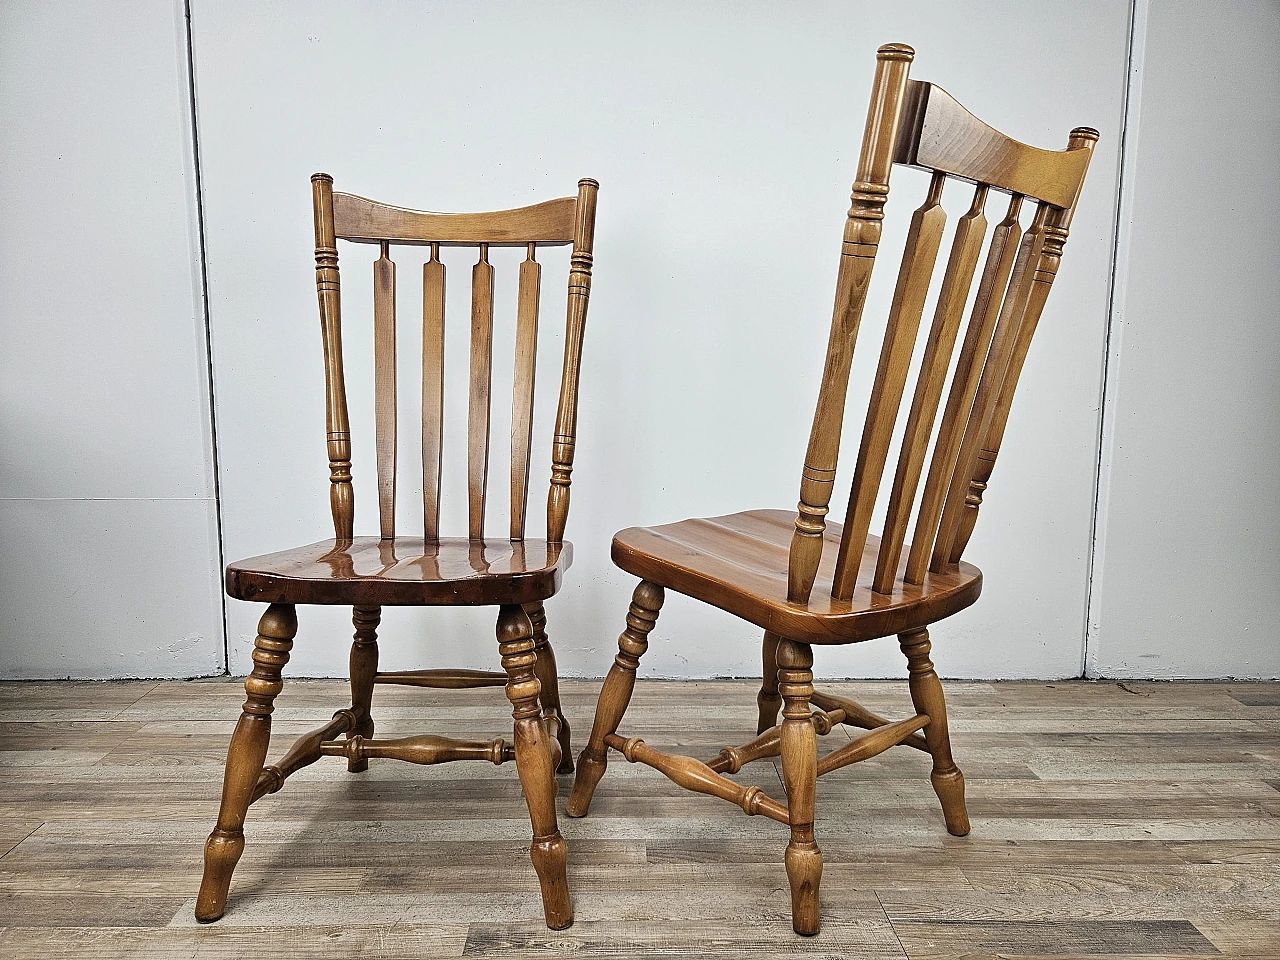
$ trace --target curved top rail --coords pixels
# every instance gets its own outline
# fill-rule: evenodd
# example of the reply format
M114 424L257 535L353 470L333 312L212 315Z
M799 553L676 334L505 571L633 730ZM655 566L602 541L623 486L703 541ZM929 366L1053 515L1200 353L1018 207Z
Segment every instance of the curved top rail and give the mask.
M352 194L333 192L333 216L336 237L350 241L372 243L387 241L408 244L474 245L482 243L497 246L524 246L531 243L563 245L573 243L577 201L577 197L565 197L515 209L478 213L441 213L415 210L381 203Z
M933 83L909 81L895 157L897 163L925 168L1040 200L1062 208L1070 208L1078 195L1089 161L1089 150L1051 151L1027 145L997 131L971 114L943 89Z

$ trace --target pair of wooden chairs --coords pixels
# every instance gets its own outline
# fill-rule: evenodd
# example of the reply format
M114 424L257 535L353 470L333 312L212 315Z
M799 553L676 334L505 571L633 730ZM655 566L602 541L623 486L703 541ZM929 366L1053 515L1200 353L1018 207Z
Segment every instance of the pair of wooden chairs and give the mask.
M943 691L931 662L928 627L976 601L982 573L962 560L1003 435L1014 391L1059 260L1098 132L1077 127L1062 152L1022 145L978 121L938 86L909 79L912 48L892 43L880 48L859 167L844 233L829 342L796 511L764 510L623 531L613 539L613 560L640 579L566 807L571 816L585 816L611 750L657 769L683 788L714 795L790 827L785 859L797 933L818 933L822 856L814 836L816 778L902 743L932 755L934 784L951 834L968 833L963 777L951 756ZM230 565L226 577L231 597L270 603L259 627L243 712L229 748L220 813L207 845L196 918L214 921L223 914L248 807L322 755L345 756L350 772L364 771L371 757L431 763L468 759L516 763L532 824L531 859L540 881L547 925L559 929L573 922L565 871L567 849L556 822L556 774L574 770L543 603L557 592L573 551L564 537L574 453L581 351L590 286L597 183L582 179L577 196L501 213L435 215L334 192L328 175L313 176L317 284L326 364L328 449L335 539ZM667 588L722 608L765 630L757 738L707 761L663 753L617 731ZM894 163L932 173L925 201L912 216L857 457L844 525L827 524L854 345L877 252ZM381 246L374 267L375 434L380 536L354 536L351 447L343 369L337 239ZM266 766L272 710L296 631L295 604L352 605L351 705ZM465 540L439 536L445 276L438 249L458 245L479 248L472 274L468 427L469 525ZM398 536L395 527L397 454L394 243L431 246L423 272L422 440L423 536ZM498 605L497 636L503 671L425 670L379 673L377 635L382 605ZM540 278L537 247L572 244L565 348L553 442L546 539L525 538ZM460 741L428 735L378 740L371 711L372 689L382 682L444 688L503 684L513 707L514 743ZM527 248L519 273L511 443L509 538L485 539L485 512L490 433L493 273L487 254L491 245ZM892 722L847 699L814 691L812 645L856 643L894 634L906 657L915 716ZM973 183L971 203L955 229L924 345L879 539L870 530L944 232L943 190L949 179ZM781 756L786 803L725 777L757 759ZM992 232L976 291L970 294L987 233L986 202L992 190L1010 195L1007 211ZM820 758L816 740L842 723L867 732ZM1035 209L1025 230L1019 218L1028 199ZM937 415L950 369L950 386L940 422ZM914 534L905 537L918 498Z

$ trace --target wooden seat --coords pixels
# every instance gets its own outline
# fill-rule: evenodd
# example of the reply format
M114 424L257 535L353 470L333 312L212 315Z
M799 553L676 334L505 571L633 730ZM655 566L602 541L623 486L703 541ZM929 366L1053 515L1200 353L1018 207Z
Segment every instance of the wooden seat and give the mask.
M623 570L648 581L712 604L779 635L809 643L838 644L877 638L936 622L974 603L981 590L981 571L966 562L937 573L927 573L921 584L906 584L892 594L877 594L867 585L860 585L849 599L836 599L830 592L843 527L830 523L824 533L827 547L815 581L815 594L804 607L787 602L788 554L797 514L793 511L755 510L722 517L689 520L655 527L625 529L614 536L611 558ZM869 537L863 553L867 563L872 565L880 544L879 537Z
M931 661L928 627L975 602L983 582L977 568L962 561L1001 444L1013 396L1029 346L1056 273L1097 133L1088 127L1071 130L1065 151L1042 150L1011 139L973 117L940 87L908 78L915 52L903 44L880 47L852 202L845 224L832 321L796 511L764 510L621 531L612 543L615 564L639 578L616 656L601 690L590 739L581 755L567 813L585 816L612 749L658 770L684 788L719 797L791 828L784 860L791 888L793 927L800 934L818 933L822 859L814 828L816 777L902 744L932 756L932 779L950 833L969 833L962 774L952 759L943 691ZM617 732L668 588L714 605L764 628L757 739L705 761L663 752ZM844 524L828 524L854 347L880 241L893 165L918 167L931 174L923 202L911 218L859 444ZM896 635L906 659L915 716L893 722L848 699L813 690L813 647ZM941 197L949 181L963 181L969 207L956 223L925 336L919 333L947 223ZM724 776L755 760L781 756L787 803ZM879 538L869 532L895 437L900 437ZM819 758L816 740L842 724L868 731ZM1009 194L1008 208L987 239L986 203L993 192ZM918 370L905 425L897 426L911 370ZM1026 200L1033 213L1024 228L1021 215ZM942 415L938 414L949 373L951 381ZM910 543L906 539L912 512L917 516Z
M227 566L226 587L228 595L241 600L273 603L415 605L477 605L526 604L548 599L559 591L563 574L572 562L572 545L538 539L474 541L454 538L443 539L358 537L351 541L327 540L290 550L248 559Z
M459 760L515 761L532 826L531 860L540 881L546 924L556 930L572 924L566 877L566 845L557 827L555 772L571 772L570 730L560 707L555 659L547 635L544 602L557 592L573 555L565 536L575 447L581 355L591 281L597 182L580 180L577 194L514 210L472 214L429 213L334 192L327 173L312 177L317 291L325 358L328 485L335 538L230 564L226 571L227 594L237 599L269 603L259 625L243 710L228 750L220 811L205 848L205 867L194 916L205 923L223 916L233 871L245 845L243 827L249 805L282 787L289 775L327 755L346 758L348 772L363 772L373 757L429 764ZM352 605L351 702L322 727L301 738L274 763L266 764L273 708L297 629L296 604ZM377 245L373 265L373 366L378 536L355 536L352 446L344 372L338 241ZM471 269L470 353L467 410L468 525L466 539L442 538L439 527L444 414L445 266L439 255L445 247L470 247L478 257ZM382 606L498 606L496 637L502 672L443 668L380 672L378 640ZM391 248L402 245L429 248L421 282L421 424L422 536L396 536L398 449L396 271ZM441 688L503 686L513 709L514 742L457 740L431 735L376 739L372 702L375 685L388 683ZM552 439L545 539L525 538L534 406L541 270L536 251L547 246L571 246L563 363ZM514 352L507 539L494 539L486 528L492 385L494 266L488 261L491 246L520 249Z

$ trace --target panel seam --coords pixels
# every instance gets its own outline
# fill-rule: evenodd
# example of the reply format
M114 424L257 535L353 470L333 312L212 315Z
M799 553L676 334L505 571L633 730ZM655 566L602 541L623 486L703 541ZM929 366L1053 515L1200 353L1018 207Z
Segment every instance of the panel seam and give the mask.
M217 589L222 620L222 640L223 652L222 675L229 675L229 638L227 598L221 587L222 572L225 568L224 531L222 508L217 412L207 260L207 246L203 179L198 125L191 0L183 0L188 99L194 187L196 206L201 308L208 379L209 422L212 465L218 572Z
M1110 477L1113 459L1116 406L1132 228L1133 195L1146 35L1150 0L1132 0L1129 29L1113 239L1100 389L1093 498L1086 583L1085 620L1083 634L1081 677L1096 679L1100 626L1101 582L1103 577L1109 509Z

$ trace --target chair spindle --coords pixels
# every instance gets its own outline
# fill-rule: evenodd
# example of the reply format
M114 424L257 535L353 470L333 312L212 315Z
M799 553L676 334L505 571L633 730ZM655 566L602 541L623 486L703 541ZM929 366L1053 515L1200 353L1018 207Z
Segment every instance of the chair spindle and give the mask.
M382 241L380 255L373 266L375 402L375 432L380 528L381 539L394 540L395 526L397 439L396 322L395 311L395 264L389 257L389 242Z
M971 208L958 222L921 363L890 496L872 589L881 594L891 593L904 543L904 539L942 391L970 289L985 237L987 222L983 212L989 187L980 183L975 191Z
M422 392L422 447L424 535L427 540L436 539L439 529L439 499L442 469L444 326L445 268L439 257L439 243L431 243L431 258L423 266Z
M487 262L488 244L482 242L479 246L479 260L473 268L470 356L470 382L468 430L469 539L483 540L489 448L492 345L493 267Z
M946 176L934 172L925 201L912 215L906 246L891 307L860 444L833 582L832 595L837 599L849 599L853 593L875 503L901 402L921 319L946 220L940 201Z
M971 408L1021 237L1018 217L1024 197L1013 193L1005 217L993 231L983 272L957 362L923 492L904 576L904 582L918 584L923 582L941 515L949 481L959 452L965 418Z
M965 498L957 529L947 558L950 563L958 563L972 533L985 489L994 466L1021 371L1060 262L1079 192L1080 187L1067 207L1050 207L1044 221L1042 242L1030 272L1025 306L1020 310L1006 366L990 409L986 413L979 432L981 438L969 478L969 488ZM1091 152L1100 135L1091 128L1076 128L1071 132L1067 150Z
M510 539L521 541L524 537L528 490L535 389L535 376L541 265L535 260L536 244L530 243L527 248L527 258L520 264L519 278L511 435L510 518Z

